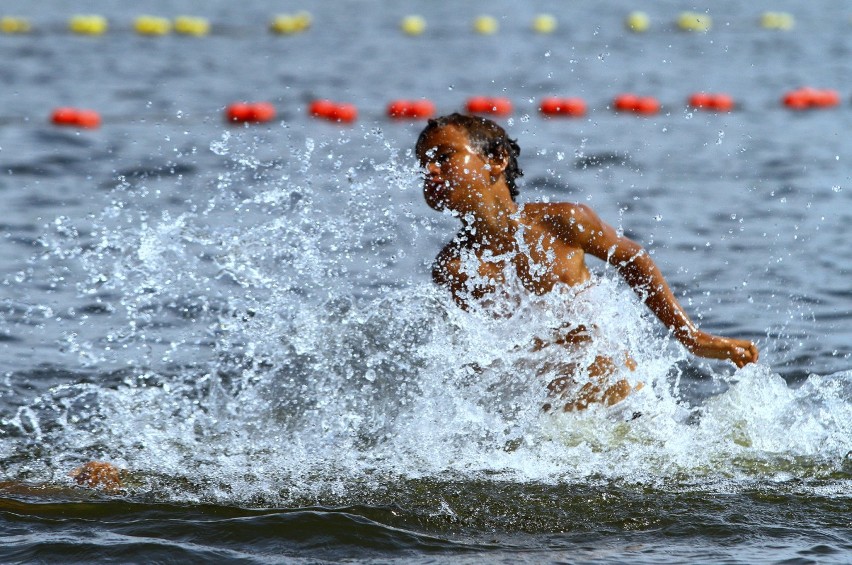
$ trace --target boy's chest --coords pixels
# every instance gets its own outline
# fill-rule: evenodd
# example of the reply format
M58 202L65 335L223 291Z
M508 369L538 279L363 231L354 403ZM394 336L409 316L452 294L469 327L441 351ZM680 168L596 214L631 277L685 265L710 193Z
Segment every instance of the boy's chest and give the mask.
M537 238L530 241L525 238L525 243L517 251L502 255L499 260L488 254L477 253L477 274L481 281L492 291L494 286L505 282L507 270L514 273L526 289L537 294L544 294L551 291L557 283L573 286L587 282L590 276L584 260L584 254L582 250L565 245L550 238Z

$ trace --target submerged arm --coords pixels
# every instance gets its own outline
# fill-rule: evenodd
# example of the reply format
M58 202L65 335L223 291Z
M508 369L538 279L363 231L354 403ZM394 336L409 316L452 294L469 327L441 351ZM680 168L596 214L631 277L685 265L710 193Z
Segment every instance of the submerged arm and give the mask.
M649 308L690 352L703 357L732 360L739 368L758 359L758 350L751 341L717 336L701 331L689 317L677 300L658 267L648 254L638 243L617 234L613 228L605 223L589 208L583 205L570 205L560 216L561 231L586 252L607 262L615 267L619 273Z

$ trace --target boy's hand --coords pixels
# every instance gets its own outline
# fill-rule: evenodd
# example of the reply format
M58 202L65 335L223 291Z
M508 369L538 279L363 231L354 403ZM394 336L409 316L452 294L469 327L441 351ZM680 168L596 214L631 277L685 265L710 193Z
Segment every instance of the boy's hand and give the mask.
M730 360L738 367L757 361L759 354L757 347L753 342L746 340L717 336L698 330L689 339L684 340L684 344L692 353L701 357Z

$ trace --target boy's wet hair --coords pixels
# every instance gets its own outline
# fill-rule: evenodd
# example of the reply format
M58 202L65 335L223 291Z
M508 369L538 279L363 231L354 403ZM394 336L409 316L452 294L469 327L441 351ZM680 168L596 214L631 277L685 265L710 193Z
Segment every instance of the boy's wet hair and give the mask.
M504 175L513 201L519 193L515 181L519 177L524 176L517 159L520 153L520 148L515 139L510 139L503 128L491 120L483 117L454 113L434 119L430 119L418 139L416 146L418 151L427 134L435 129L449 125L456 126L466 131L472 148L484 155L499 159L503 156L508 156L508 164L504 171Z

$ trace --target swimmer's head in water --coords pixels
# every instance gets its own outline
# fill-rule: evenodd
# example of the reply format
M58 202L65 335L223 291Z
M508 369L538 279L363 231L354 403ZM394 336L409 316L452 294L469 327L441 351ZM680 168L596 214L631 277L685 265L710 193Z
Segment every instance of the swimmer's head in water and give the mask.
M471 147L485 157L496 159L507 158L507 164L503 173L513 201L519 193L515 180L524 175L516 160L520 153L520 148L515 139L510 139L503 128L491 120L481 117L453 113L436 119L430 119L427 125L419 136L415 150L419 154L424 151L422 144L433 130L447 126L455 126L467 132Z

